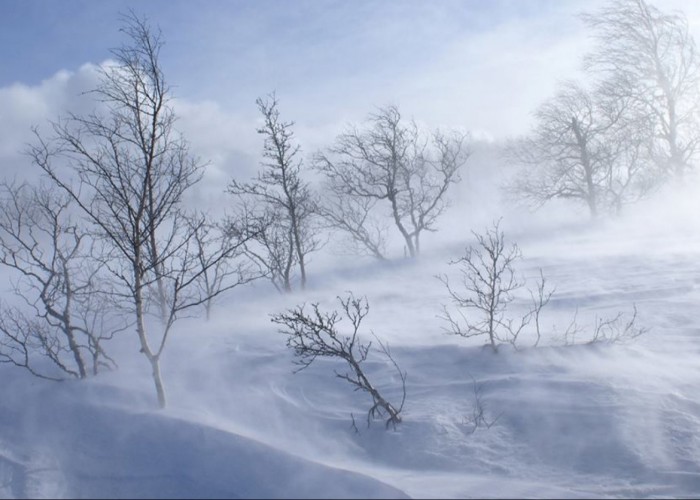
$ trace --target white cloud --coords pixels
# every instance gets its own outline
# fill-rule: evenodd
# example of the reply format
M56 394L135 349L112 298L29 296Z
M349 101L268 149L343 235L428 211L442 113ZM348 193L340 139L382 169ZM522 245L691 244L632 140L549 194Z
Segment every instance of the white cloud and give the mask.
M100 104L88 93L99 83L98 65L85 64L76 71L61 70L35 86L16 84L0 89L0 170L6 178L16 177L21 180L37 179L41 172L23 152L29 144L37 141L31 129L37 126L43 137L51 137L51 122L70 112L78 114L88 113ZM181 98L173 103L180 118L176 125L191 145L192 153L208 163L204 180L192 195L193 199L213 205L220 204L220 198L225 186L233 175L248 177L254 174L257 153L260 141L255 131L255 117L242 117L223 111L217 103L209 101L194 104Z
M17 83L0 89L0 167L4 175L27 179L37 177L39 173L38 168L33 167L23 152L28 144L34 141L32 127L38 127L41 133L48 133L51 127L50 122L69 111L80 113L90 109L94 104L84 93L94 87L97 81L98 69L96 65L86 64L74 72L62 70L35 86L30 86Z

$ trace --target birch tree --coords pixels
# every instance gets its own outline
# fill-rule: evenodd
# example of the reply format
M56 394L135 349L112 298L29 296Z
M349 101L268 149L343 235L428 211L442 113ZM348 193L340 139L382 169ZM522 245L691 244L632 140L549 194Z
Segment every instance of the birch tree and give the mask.
M166 406L166 393L161 371L161 360L174 323L178 318L204 304L212 296L198 289L198 280L207 269L231 255L242 242L237 240L229 247L217 250L203 267L197 255L196 228L205 222L188 223L182 204L183 196L202 176L204 165L190 153L188 144L175 128L176 117L172 105L172 94L159 61L163 44L160 32L151 28L146 21L131 13L125 17L122 30L129 42L113 51L114 63L101 68L101 83L91 92L99 106L95 111L86 115L71 114L53 125L53 137L47 140L37 134L37 140L30 152L35 162L74 202L91 227L92 235L101 242L102 250L98 257L115 281L114 301L133 317L141 351L150 364L159 406ZM157 317L158 322L147 322L148 315Z

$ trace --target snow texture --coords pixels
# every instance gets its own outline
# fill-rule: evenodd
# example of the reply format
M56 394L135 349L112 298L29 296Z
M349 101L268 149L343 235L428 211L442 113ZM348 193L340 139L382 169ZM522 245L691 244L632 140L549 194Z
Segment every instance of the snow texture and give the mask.
M506 346L496 353L483 346L484 339L448 336L437 316L448 298L436 274L451 271L445 262L457 256L472 239L467 230L454 231L415 263L399 260L383 266L366 259L347 260L342 267L329 258L315 261L310 290L284 297L262 282L237 290L220 303L210 323L190 318L177 326L162 365L171 403L165 411L157 410L146 364L129 334L112 344L121 369L84 382L54 383L36 379L16 368L0 366L3 383L0 413L0 498L197 497L201 498L388 497L700 497L700 403L696 395L700 380L700 266L700 232L693 225L683 230L639 215L640 225L615 223L586 227L524 229L506 225L506 234L518 240L525 258L520 269L526 277L536 277L541 267L556 292L542 320L546 330L539 348L530 348L535 337L526 335L519 351ZM388 343L397 362L408 374L404 421L393 431L379 423L366 427L367 397L332 375L343 366L335 359L319 359L307 369L293 375L293 356L268 315L305 302L320 302L323 308L338 307L334 297L348 290L367 297L371 307L364 334L371 330ZM631 342L588 344L595 318L630 312L634 303L639 311L638 322L650 331ZM393 367L378 355L367 360L367 372L390 401L401 397ZM476 389L479 393L489 428L472 426ZM581 329L571 345L563 345L562 334L575 312ZM515 313L526 308L525 296L514 302ZM359 433L350 425L354 414Z

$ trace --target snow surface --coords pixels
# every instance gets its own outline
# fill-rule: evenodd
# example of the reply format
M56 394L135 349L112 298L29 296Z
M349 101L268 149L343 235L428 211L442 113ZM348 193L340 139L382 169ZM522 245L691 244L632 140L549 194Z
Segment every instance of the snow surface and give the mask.
M157 410L147 366L130 334L111 345L121 369L84 382L54 383L36 379L18 369L0 365L3 384L0 411L0 497L208 497L700 497L700 318L700 227L668 223L653 204L646 211L609 224L523 227L513 218L504 220L506 232L520 243L525 259L520 270L530 278L542 270L557 290L543 320L547 330L539 348L527 348L534 338L525 337L522 350L504 348L496 354L483 347L483 339L463 339L445 334L438 316L448 296L435 274L453 271L445 262L458 256L471 239L467 226L436 240L416 264L401 259L383 266L366 259L316 257L311 266L311 289L284 297L262 282L236 290L220 303L210 323L190 318L177 325L162 366L171 404L165 411ZM323 307L336 307L335 296L348 291L367 296L371 309L365 325L388 343L397 361L408 374L404 421L394 431L377 422L367 429L363 419L368 400L332 374L343 366L334 360L319 359L308 369L293 375L292 355L268 315L305 302L320 302ZM633 303L638 307L640 324L651 331L631 342L587 345L595 318L631 312ZM397 376L386 360L376 356L367 361L369 375L391 401L400 397ZM475 388L479 388L490 428L470 426ZM581 331L575 345L562 346L561 335L576 310ZM357 418L359 434L351 427L351 413Z

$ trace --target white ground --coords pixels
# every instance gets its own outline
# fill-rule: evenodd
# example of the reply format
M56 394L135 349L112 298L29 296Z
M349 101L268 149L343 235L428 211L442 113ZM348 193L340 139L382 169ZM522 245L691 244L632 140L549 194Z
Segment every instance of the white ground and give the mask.
M557 290L544 320L547 330L540 347L494 353L482 347L483 340L447 336L437 315L448 297L434 274L451 271L445 261L458 256L469 241L468 228L455 230L416 264L400 260L384 268L366 259L346 260L340 269L322 257L312 264L312 287L307 293L281 297L263 283L234 292L222 301L210 323L192 319L181 322L167 350L163 368L171 405L164 411L156 410L147 367L130 335L114 345L121 369L85 382L52 383L35 379L19 370L0 365L0 497L655 497L699 497L700 493L700 235L697 225L675 224L660 216L652 203L639 216L592 228L575 224L558 229L524 229L505 219L505 229L520 243L525 257L520 270L531 278L541 268ZM368 400L332 374L343 366L334 360L318 360L312 367L293 376L292 354L267 315L308 300L335 308L334 297L348 290L367 297L371 306L366 327L388 342L396 359L408 375L404 423L389 431L379 421L366 429L362 419ZM641 324L651 331L629 343L586 345L594 318L630 312L636 303ZM368 373L391 400L398 396L395 373L377 356L368 362ZM487 418L496 422L473 432L468 420L474 409L474 386L480 387ZM575 346L562 346L559 337L577 308L581 332ZM357 416L359 435L351 427L351 414Z

